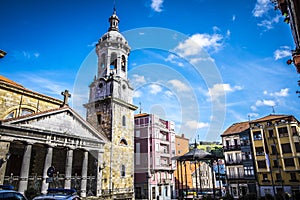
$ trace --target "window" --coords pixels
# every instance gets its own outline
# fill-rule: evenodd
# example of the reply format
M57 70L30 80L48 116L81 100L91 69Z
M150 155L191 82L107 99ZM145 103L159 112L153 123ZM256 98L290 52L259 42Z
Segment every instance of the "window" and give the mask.
M121 165L121 177L125 177L125 165Z
M140 165L140 143L136 143L135 146L136 147L135 150L135 163L136 165Z
M140 137L140 130L136 130L135 132L135 136L138 137Z
M294 159L292 158L288 158L284 159L285 168L286 167L294 167L295 166Z
M140 120L139 119L135 119L135 125L139 125Z
M242 152L242 159L245 160L251 160L252 158L251 152Z
M278 160L273 160L273 167L278 168L279 167L278 162Z
M282 153L292 153L291 147L289 143L284 144L280 145L282 146Z
M263 175L263 180L268 180L268 175L265 173L261 174Z
M266 168L266 161L264 160L259 160L261 161L257 161L258 168Z
M124 114L122 117L122 126L126 126L126 118Z
M121 67L122 71L126 72L126 59L124 55L122 55L121 62Z
M120 142L121 145L126 145L127 147L128 144L126 140L127 139L122 138Z
M300 147L299 142L295 142L294 145L295 143L296 152L300 152Z
M274 137L273 129L269 130L268 129L269 136L270 138Z
M5 119L9 119L14 117L15 113L15 111L12 111L12 112L8 114L5 118Z
M261 131L255 131L254 133L253 131L253 136L254 140L262 140L262 138Z
M281 174L280 173L276 173L276 181L281 181L282 179L281 178Z
M263 147L257 147L255 148L256 152L256 155L259 156L265 155Z
M291 180L289 181L296 181L297 180L296 175L296 173L295 172L291 172L290 175Z
M294 136L297 136L298 134L297 135L297 130L296 126L292 126L291 128L293 137Z
M275 155L277 153L277 149L275 145L273 144L271 145L271 149L272 153L271 151L272 155Z
M254 175L254 171L253 166L246 166L248 167L244 167L244 172L245 176L253 176Z
M288 136L288 132L287 127L280 127L282 128L278 128L279 137L287 137Z
M102 115L101 114L97 114L97 120L98 124L101 124L102 122Z
M30 115L28 114L33 114L34 112L34 111L27 109L22 109L21 114L21 116Z

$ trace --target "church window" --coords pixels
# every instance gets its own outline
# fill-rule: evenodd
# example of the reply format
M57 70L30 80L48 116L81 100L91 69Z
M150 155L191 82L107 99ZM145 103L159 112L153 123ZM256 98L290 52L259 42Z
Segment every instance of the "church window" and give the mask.
M112 55L111 53L110 69L117 69L117 56L114 52Z
M14 117L15 113L16 110L15 110L11 112L5 117L5 119L9 119Z
M102 115L101 114L97 114L97 118L98 124L101 124L102 122Z
M105 67L105 54L102 54L101 57L101 66L103 70Z
M125 172L125 165L121 165L121 177L125 177L126 173Z
M22 109L21 113L21 117L22 116L28 115L34 113L34 111L27 109Z
M124 55L122 55L121 63L121 67L122 71L126 72L126 59Z
M127 139L122 138L124 139L121 139L120 144L122 145L126 145L127 147L128 144L126 140Z
M123 114L122 121L122 126L126 126L126 118Z

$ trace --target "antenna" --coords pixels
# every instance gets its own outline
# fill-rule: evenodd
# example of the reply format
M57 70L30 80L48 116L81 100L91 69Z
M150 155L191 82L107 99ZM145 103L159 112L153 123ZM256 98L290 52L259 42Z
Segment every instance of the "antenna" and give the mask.
M248 119L249 123L251 120L251 116L252 115L248 114Z
M141 102L139 102L140 108L139 114L143 113L142 112L142 106Z
M273 105L272 108L272 113L275 114L275 110Z

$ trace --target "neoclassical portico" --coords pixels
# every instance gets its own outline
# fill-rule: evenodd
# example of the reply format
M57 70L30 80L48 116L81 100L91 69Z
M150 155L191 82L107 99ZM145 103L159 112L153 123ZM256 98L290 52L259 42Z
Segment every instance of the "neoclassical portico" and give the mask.
M29 188L39 189L44 194L49 187L53 187L76 188L79 194L83 197L89 195L96 196L100 196L102 187L101 183L103 162L103 145L107 142L101 134L88 124L76 113L68 107L61 108L20 118L11 119L2 121L0 127L0 142L2 150L7 153L10 152L10 158L0 170L4 172L0 179L1 183L14 184L17 190L23 193ZM48 178L47 171L52 166L56 169L52 178Z

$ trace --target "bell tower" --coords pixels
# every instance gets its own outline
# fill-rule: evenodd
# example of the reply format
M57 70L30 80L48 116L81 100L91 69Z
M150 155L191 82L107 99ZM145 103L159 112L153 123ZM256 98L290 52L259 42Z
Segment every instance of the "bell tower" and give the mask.
M122 196L122 191L127 191L126 195L131 194L129 191L132 191L132 197L134 187L133 183L134 167L134 112L137 108L133 103L133 88L130 84L127 78L128 60L128 56L130 52L130 47L126 39L119 31L118 25L120 21L116 13L115 7L113 13L109 18L109 30L101 37L96 45L96 51L98 58L98 69L97 74L90 86L89 97L89 101L85 106L87 110L86 120L91 124L101 133L106 136L109 141L105 147L104 160L106 164L103 170L102 190L106 190L111 192L111 194Z

